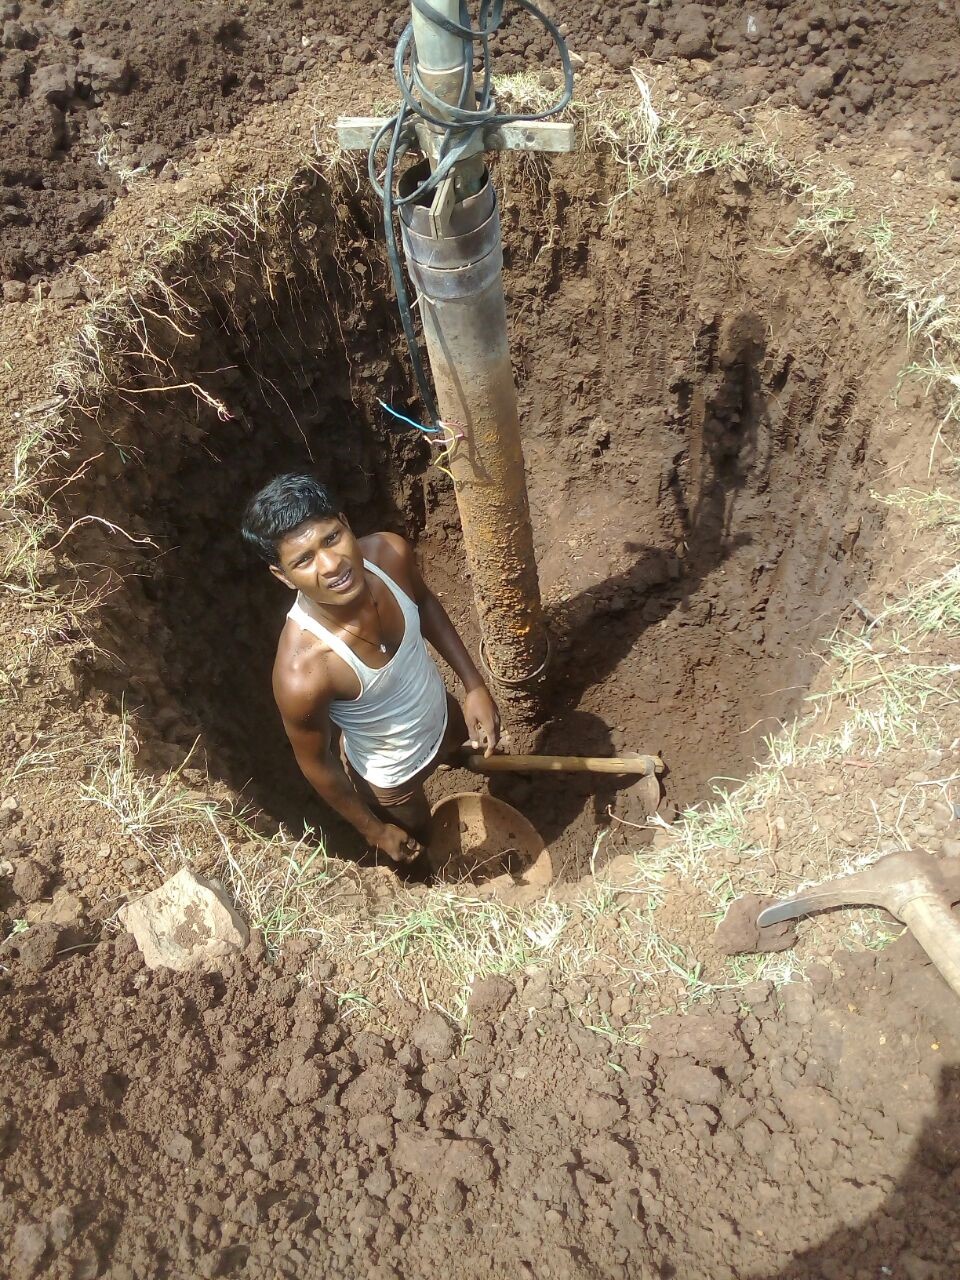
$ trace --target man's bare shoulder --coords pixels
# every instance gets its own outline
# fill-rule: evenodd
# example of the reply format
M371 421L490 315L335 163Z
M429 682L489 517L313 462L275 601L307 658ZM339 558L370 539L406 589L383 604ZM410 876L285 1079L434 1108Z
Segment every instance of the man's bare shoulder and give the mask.
M383 561L392 562L412 562L414 558L412 545L400 535L390 532L383 531L366 535L358 540L365 558L385 568Z
M334 655L321 639L288 620L280 636L273 671L273 690L278 707L285 718L303 719L312 712L325 707L337 694L335 672L330 661Z
M399 585L412 594L419 577L412 545L400 535L388 532L378 532L358 539L365 558L375 564L389 574Z

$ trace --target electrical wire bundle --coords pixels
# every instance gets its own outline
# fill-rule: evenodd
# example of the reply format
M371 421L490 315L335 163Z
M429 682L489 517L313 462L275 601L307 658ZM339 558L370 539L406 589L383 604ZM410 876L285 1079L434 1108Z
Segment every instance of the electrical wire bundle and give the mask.
M440 447L441 451L433 461L433 465L445 474L456 484L455 478L445 463L451 461L458 442L465 438L463 430L457 431L453 429L464 425L447 420L438 419L437 425L428 427L400 412L378 398L378 402L385 411L395 418L413 427L426 436L429 444Z
M394 214L401 206L423 202L467 155L473 154L472 141L475 133L507 124L545 119L565 109L573 95L573 71L566 44L556 25L529 0L515 0L516 4L544 26L558 51L565 84L557 103L540 113L498 113L492 91L493 74L489 43L503 23L504 0L481 0L477 28L471 28L467 0L460 0L458 23L441 14L426 0L412 0L412 5L423 17L464 42L464 74L457 105L448 104L429 91L420 76L411 20L397 42L393 70L403 99L397 114L385 123L373 140L368 155L368 176L382 203L387 252L403 328L430 428L414 423L422 432L451 432L445 449L448 458L456 442L456 434L440 419L433 392L424 369L396 238ZM396 164L417 142L413 124L414 116L443 131L437 164L425 182L404 197L397 197L394 192ZM377 174L377 155L388 134L390 138L382 180ZM480 46L480 90L474 90L474 46Z

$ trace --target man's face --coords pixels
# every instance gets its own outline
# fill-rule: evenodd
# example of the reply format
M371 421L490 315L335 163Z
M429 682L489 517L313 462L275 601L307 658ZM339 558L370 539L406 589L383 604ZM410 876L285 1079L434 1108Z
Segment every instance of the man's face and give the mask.
M308 599L321 606L340 606L354 602L365 589L362 550L343 515L338 517L306 521L283 539L278 546L279 564L270 566L271 572L289 587L303 593Z

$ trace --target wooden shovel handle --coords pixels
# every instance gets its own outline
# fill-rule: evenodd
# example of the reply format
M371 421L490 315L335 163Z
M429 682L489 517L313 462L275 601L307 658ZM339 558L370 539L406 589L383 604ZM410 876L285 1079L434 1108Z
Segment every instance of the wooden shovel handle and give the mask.
M496 754L488 758L480 754L472 754L466 758L466 767L472 771L484 774L507 772L572 772L647 776L662 772L664 767L662 760L656 755L637 755L621 757L585 757L569 756Z

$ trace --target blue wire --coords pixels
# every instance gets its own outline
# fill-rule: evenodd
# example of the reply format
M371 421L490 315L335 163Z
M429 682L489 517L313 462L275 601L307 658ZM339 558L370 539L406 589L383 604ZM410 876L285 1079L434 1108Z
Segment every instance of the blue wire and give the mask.
M430 434L439 433L442 429L438 427L428 427L412 419L396 410L378 398L378 402L382 408L394 417L404 422L422 432Z

